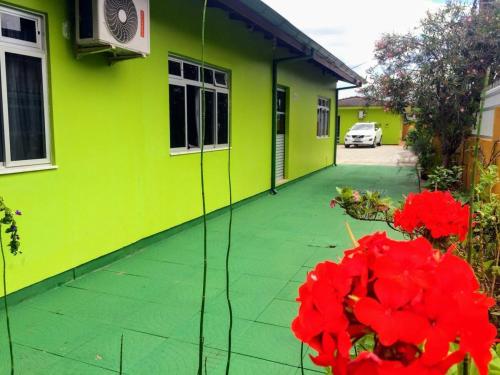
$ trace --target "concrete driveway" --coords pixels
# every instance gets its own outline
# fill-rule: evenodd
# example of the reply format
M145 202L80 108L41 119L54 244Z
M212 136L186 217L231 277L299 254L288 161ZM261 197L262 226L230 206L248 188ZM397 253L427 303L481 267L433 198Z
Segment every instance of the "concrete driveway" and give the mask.
M337 149L337 164L356 165L372 165L395 166L413 166L416 164L417 160L416 156L410 151L399 145L385 145L375 148L362 147L352 148L354 147L346 148L343 145L339 145Z

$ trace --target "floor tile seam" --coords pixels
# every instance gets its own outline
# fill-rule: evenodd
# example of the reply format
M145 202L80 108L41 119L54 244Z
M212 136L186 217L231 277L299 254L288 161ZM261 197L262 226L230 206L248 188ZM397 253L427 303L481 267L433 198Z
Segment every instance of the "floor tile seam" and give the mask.
M152 277L145 275L137 274L133 274L125 271L121 271L110 269L103 269L102 271L118 275L130 276L153 281L158 281L162 280L162 277ZM174 283L182 283L186 281L184 281L177 281ZM215 268L210 268L213 270L218 270L216 271L220 270Z
M234 258L243 263L250 261L251 262L257 262L262 261L262 258L257 256L255 257L244 257L235 255ZM284 262L280 262L280 265L292 267L300 266L303 263L297 262L290 262L282 261ZM282 254L285 255L287 254Z
M101 320L94 319L90 318L83 318L78 319L78 315L76 313L74 314L70 312L65 312L55 311L48 309L43 308L36 306L30 306L30 308L56 315L71 319L72 320L78 321L82 321L86 323L95 323L99 324L115 326L114 324Z
M266 326L270 326L274 327L281 328L289 329L291 332L291 327L289 326L284 326L272 323L265 322L257 320L258 318L254 320L251 321L254 323L255 323Z
M130 327L125 326L121 324L112 322L107 322L87 318L86 320L90 323L95 322L95 323L104 324L116 329L117 328L118 329L139 333L153 337L157 337L165 339L172 339L172 337L159 334L142 330ZM198 313L199 312L197 312L190 315L188 314L186 319L189 320L195 317Z
M270 359L252 355L233 350L231 350L231 354L236 354L244 357L256 359L268 362L298 369L300 369L301 368L296 365L294 365L283 362L272 360ZM220 349L212 346L204 345L204 347L209 349L214 350L225 353L227 353L227 350ZM172 341L182 342L182 343L191 345L196 347L197 345L198 344L188 342L174 338L169 339ZM312 370L317 372L317 370L311 369ZM308 353L304 353L304 357L306 354ZM308 370L310 369L309 367Z
M297 365L290 364L285 362L278 361L267 358L265 358L249 354L236 351L232 351L232 354L236 354L245 357L259 360L289 367L297 369L301 368ZM307 368L308 370L311 368ZM306 355L305 352L304 355ZM300 362L300 357L299 360Z
M156 334L149 332L144 331L142 330L134 329L129 327L117 326L118 327L124 329L122 330L133 332L142 334L148 336L160 338L166 340L173 340L173 338L169 336L159 335L161 334Z
M63 285L66 287L75 289L82 290L100 295L103 295L116 297L123 298L128 300L140 302L144 302L165 306L164 304L159 303L155 301L144 299L140 299L127 296L98 290L85 288L71 285Z
M29 306L30 309L33 309L42 312L42 311L56 316L63 317L70 320L72 323L79 322L83 323L84 324L97 324L102 326L117 327L117 326L111 323L87 318L83 318L75 316L71 314L64 313L40 308L41 307L33 306ZM85 341L85 343L91 340L90 338L89 340ZM23 344L21 345L25 345L27 344Z
M145 257L147 256L139 258L142 260L146 260L156 262L168 263L180 265L189 266L193 266L193 264L178 262L167 261L162 259L159 259L151 257ZM200 264L202 264L202 261L200 261Z
M242 273L243 277L245 275L253 277L256 277L268 279L276 281L287 281L287 279L286 278L282 278L272 277L265 275L261 275L245 272Z
M108 267L101 270L102 272L106 272L111 273L117 275L123 276L127 276L139 278L144 279L153 279L145 275L135 274L127 272L115 270L108 268L109 266Z
M39 310L48 312L59 316L63 316L70 319L74 321L79 321L85 324L92 324L96 323L100 325L107 326L110 328L119 329L124 331L128 331L143 334L149 336L161 338L167 340L171 339L171 337L165 336L131 328L122 325L106 322L100 320L96 320L89 318L78 319L74 316L67 314L56 312L37 309ZM95 339L94 337L84 341L83 345ZM18 342L15 342L16 344L29 347L29 345ZM189 319L195 317L198 313L194 313ZM69 354L73 352L79 348L75 348L67 354ZM32 349L43 351L42 349L34 348ZM53 353L51 354L58 355L60 354Z
M165 264L179 265L180 266L195 267L192 265L179 262L175 262L166 260L158 259L154 259L146 257L142 257L138 259L148 262L151 262Z
M294 303L292 302L297 302L296 299L292 300L286 299L282 297L277 297L274 299L280 301L285 302L289 302Z
M143 279L154 281L160 281L163 279L160 277L149 277L145 275L138 275L132 274L125 272L105 269L103 271L114 274L121 275L136 277ZM174 281L168 280L168 282L172 282L174 286L175 285L178 285L186 283L186 284L193 285L198 285L198 282L191 282L183 280L184 281ZM210 275L210 270L215 271L220 271L220 269L216 268L210 268L207 275ZM242 275L241 273L237 273L238 277L237 278L237 281ZM222 289L223 292L226 289ZM171 286L173 285L168 285ZM222 288L217 288L220 289ZM133 297L128 297L131 298Z
M265 307L257 317L255 320L257 323L257 321L268 308L272 303L275 300L280 298L276 297L279 296L285 289L292 280L290 278L280 290L273 298L269 304Z
M289 326L285 326L280 324L268 322L257 320L256 319L255 323L258 323L270 326L281 328L291 329L291 327ZM257 319L259 319L258 317Z
M138 330L133 329L128 327L124 327L123 325L117 324L112 321L107 321L99 319L88 317L78 319L78 316L70 313L64 313L52 311L40 308L33 306L32 308L37 309L35 310L47 312L59 316L63 316L69 319L76 321L80 321L87 324L98 324L108 326L114 328L119 328L127 330L134 331L145 334L167 338L163 336ZM199 310L195 311L189 318L190 319L198 314ZM151 303L156 304L160 306L165 306L167 305L150 302ZM138 311L137 309L132 312Z
M145 302L160 306L169 306L169 305L152 300L146 299L142 299L134 298L129 296L118 294L102 291L93 289L89 289L81 287L69 285L64 285L65 287L77 289L86 291L100 295L104 295L122 298L133 301L140 302ZM217 288L215 289L218 289L217 295L216 293L213 298L217 298L220 294L225 292L225 290ZM194 284L189 284L192 285L196 285ZM181 282L178 283L181 284Z
M116 370L90 363L63 355L49 351L28 345L19 343L14 343L17 345L36 351L54 356L60 358L87 365L93 367L97 368L102 369L116 373L118 373L118 371Z

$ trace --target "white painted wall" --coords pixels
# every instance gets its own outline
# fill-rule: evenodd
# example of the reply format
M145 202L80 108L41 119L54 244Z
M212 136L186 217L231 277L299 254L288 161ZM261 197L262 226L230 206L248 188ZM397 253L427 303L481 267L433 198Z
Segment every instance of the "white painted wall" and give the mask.
M482 118L481 127L481 136L486 137L493 137L494 116L495 108L500 107L500 81L497 81L490 89L486 91L486 94Z

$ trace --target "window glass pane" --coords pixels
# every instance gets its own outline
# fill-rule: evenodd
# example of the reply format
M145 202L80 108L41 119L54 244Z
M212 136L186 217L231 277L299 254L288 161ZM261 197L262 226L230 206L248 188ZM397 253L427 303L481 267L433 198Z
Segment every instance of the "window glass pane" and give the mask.
M36 43L37 41L37 36L36 23L34 20L23 18L18 16L5 13L1 13L2 36L21 40Z
M170 114L170 148L184 147L186 146L185 141L185 88L181 86L170 85L169 89L170 95L169 100L170 108L169 106Z
M328 113L325 109L324 114L324 136L328 136Z
M200 108L201 104L200 95L200 88L198 87L187 85L187 120L188 142L188 148L199 147L200 145L199 141L200 119Z
M286 92L281 90L278 90L277 93L277 111L280 112L286 112Z
M199 81L199 70L198 66L193 65L188 63L183 63L184 69L184 78L191 80Z
M204 79L205 83L210 84L214 84L214 71L209 69L204 68Z
M330 113L329 111L325 111L326 120L325 120L326 125L325 134L327 136L329 136L330 132Z
M217 119L218 123L217 126L218 136L217 141L218 139L218 144L228 144L228 127L229 123L228 118L228 95L224 93L217 93Z
M226 86L227 86L227 77L226 73L215 71L215 81L217 85Z
M10 53L5 53L6 63L8 105L9 117L10 145L11 160L16 161L21 160L42 159L47 157L45 141L44 99L43 92L42 65L42 60L38 58Z
M169 74L172 75L178 76L182 76L181 71L181 63L176 61L172 61L170 59L168 63L169 69Z
M212 91L205 91L205 124L204 141L204 145L213 145L215 136L215 93Z
M321 134L321 111L318 107L317 114L317 136L320 136Z
M326 110L325 110L323 115L324 117L324 130L323 135L326 136L328 135L328 114Z

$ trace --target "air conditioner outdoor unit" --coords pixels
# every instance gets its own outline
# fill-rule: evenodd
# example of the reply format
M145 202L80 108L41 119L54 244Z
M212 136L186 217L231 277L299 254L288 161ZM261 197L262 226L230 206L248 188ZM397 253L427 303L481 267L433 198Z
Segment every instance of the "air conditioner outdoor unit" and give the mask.
M76 20L76 41L80 52L91 51L99 52L107 50L112 51L115 56L126 56L141 55L145 57L150 54L149 0L75 0Z

